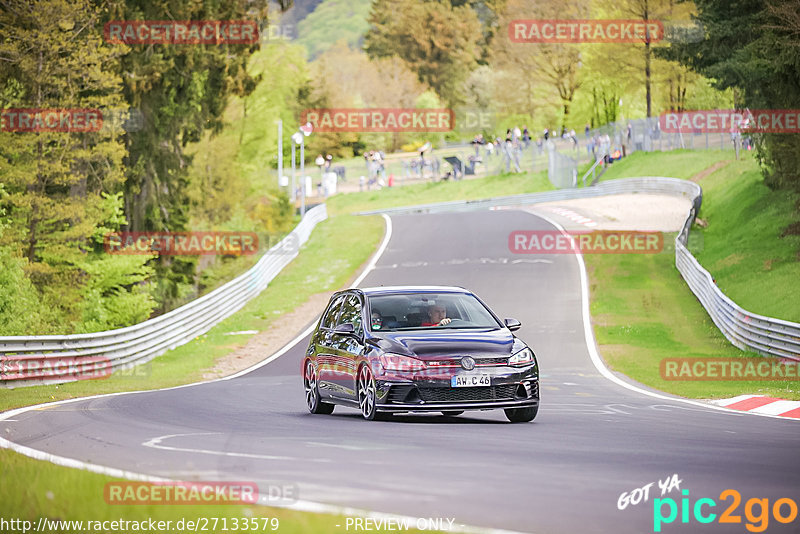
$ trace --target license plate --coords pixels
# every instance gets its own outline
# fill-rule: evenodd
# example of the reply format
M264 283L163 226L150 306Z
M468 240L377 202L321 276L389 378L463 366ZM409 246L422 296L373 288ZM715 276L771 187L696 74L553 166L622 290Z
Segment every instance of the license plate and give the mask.
M470 387L491 386L491 377L487 374L477 374L475 375L456 375L451 377L451 387Z

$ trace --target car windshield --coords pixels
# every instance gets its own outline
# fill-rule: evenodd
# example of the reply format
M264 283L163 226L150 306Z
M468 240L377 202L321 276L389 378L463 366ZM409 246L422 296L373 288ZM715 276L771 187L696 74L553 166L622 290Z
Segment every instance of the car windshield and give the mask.
M370 330L377 331L418 330L426 329L485 328L495 329L502 327L484 305L473 295L462 293L405 293L401 294L377 295L368 297L370 312Z

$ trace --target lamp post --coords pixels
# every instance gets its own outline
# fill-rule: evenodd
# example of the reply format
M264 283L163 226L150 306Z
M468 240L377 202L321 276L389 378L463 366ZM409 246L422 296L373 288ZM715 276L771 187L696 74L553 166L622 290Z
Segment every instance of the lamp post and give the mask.
M280 119L276 121L278 128L278 183L280 187L282 176L283 168L282 137L282 121Z
M304 139L312 133L312 126L310 122L307 122L306 124L299 127L298 132L292 135L293 142L293 151L295 144L300 144L300 164L301 198L301 218L305 213L305 205L306 183L304 172Z
M299 134L295 133L292 137L292 156L291 154L292 162L292 174L291 189L290 198L293 205L296 201L296 166L295 162L296 158L296 146L297 141L296 136Z

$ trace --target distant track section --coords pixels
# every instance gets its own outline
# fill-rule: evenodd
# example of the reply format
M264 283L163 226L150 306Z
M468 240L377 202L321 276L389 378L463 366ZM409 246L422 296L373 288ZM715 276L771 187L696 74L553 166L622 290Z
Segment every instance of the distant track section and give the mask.
M502 206L522 206L564 200L618 194L641 193L658 193L684 196L692 199L692 207L689 211L684 226L675 241L676 266L690 288L724 336L734 345L743 350L800 361L800 324L764 316L745 310L730 299L718 288L711 274L702 267L686 246L690 230L702 203L702 189L698 184L685 180L663 177L642 177L610 180L591 187L577 189L571 188L544 192L492 198L472 201L455 201L364 212L359 213L363 215L382 213L390 215L454 212L496 208Z

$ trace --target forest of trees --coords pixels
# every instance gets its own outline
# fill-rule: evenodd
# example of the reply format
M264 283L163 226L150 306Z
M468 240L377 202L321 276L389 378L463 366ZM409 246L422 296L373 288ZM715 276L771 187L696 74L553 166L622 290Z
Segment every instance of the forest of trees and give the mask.
M593 126L672 111L721 108L800 109L800 0L622 0L612 3L571 0L361 0L351 2L240 0L184 2L141 0L1 0L0 5L0 110L30 108L130 110L142 119L133 128L107 127L91 132L0 132L0 335L90 332L133 324L183 303L242 270L250 259L232 257L205 264L194 256L109 255L103 252L103 235L117 231L241 230L279 235L295 223L295 211L271 174L277 163L275 120L284 120L285 151L303 109L330 107L410 107L490 110L498 117L493 136L514 123L532 129ZM592 19L645 19L698 27L700 38L613 44L536 44L512 42L507 28L516 19ZM104 38L104 24L119 20L253 20L263 29L269 24L292 24L284 38L241 44L188 45L116 44ZM321 152L349 158L369 149L399 150L443 135L320 133L308 138L308 160ZM768 186L800 190L800 139L797 135L759 134L755 143Z

